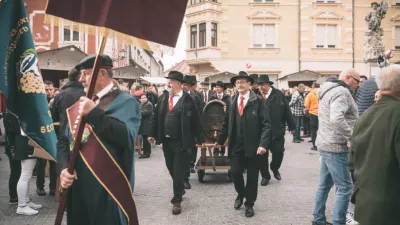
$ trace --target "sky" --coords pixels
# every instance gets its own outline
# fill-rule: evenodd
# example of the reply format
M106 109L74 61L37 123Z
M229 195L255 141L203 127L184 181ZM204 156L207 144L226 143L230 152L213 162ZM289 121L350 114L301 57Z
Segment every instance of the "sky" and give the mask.
M186 32L185 21L183 21L178 39L176 47L174 50L174 54L173 56L167 55L165 54L162 60L162 62L164 65L164 70L167 70L176 64L180 62L185 58L186 38Z

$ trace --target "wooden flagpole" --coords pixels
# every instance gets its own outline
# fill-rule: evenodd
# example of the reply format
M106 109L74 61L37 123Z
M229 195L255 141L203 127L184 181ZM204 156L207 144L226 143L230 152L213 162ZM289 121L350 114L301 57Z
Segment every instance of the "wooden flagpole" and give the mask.
M108 33L105 33L102 38L99 50L96 57L92 73L91 81L89 85L88 91L85 96L90 99L92 98L98 75L101 65L101 60L100 58L103 54L104 50L107 40ZM85 127L85 123L83 122L81 117L76 134L74 138L74 143L71 155L70 156L68 167L68 174L74 174L75 162L76 158L79 152L82 136ZM67 189L63 189L61 199L59 205L55 222L55 225L61 225L63 218L66 204L67 194Z

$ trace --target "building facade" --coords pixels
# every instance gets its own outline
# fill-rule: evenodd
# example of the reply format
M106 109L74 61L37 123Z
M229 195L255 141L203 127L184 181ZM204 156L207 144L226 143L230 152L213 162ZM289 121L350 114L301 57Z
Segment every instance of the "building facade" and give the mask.
M189 0L186 13L186 28L187 32L186 61L190 67L192 74L196 74L200 80L208 79L211 83L220 80L228 83L231 76L241 70L251 73L268 74L277 87L284 88L295 86L302 82L310 85L315 80L324 80L330 76L336 76L343 70L349 68L355 68L362 74L368 73L368 69L363 60L363 52L364 34L366 26L364 19L368 12L372 11L371 1L367 0ZM400 44L400 0L388 0L389 10L382 24L385 33L384 42L386 48L394 50L394 58L390 61L397 62L400 58L396 46Z
M47 0L31 0L27 2L27 11L37 52L42 74L45 80L52 80L58 87L60 80L67 78L68 71L87 55L91 54L95 54L98 50L101 40L101 36L97 35L92 35L76 31L74 31L72 25L65 23L60 27L49 25L44 23L45 11ZM124 41L119 41L114 37L108 37L104 52L114 60L114 79L123 79L132 82L137 81L140 76L163 76L163 66L161 62L161 55L153 54L142 49L138 49L129 45Z

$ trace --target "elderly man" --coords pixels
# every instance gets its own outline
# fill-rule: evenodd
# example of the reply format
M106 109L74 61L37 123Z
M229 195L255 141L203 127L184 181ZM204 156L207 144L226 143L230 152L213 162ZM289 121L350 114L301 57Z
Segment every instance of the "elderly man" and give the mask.
M236 87L239 94L235 95L231 103L229 119L227 115L223 131L219 137L217 142L219 147L225 143L226 137L228 137L228 156L230 159L232 173L235 189L238 194L234 204L234 208L238 209L242 206L244 197L246 198L245 207L246 205L245 216L251 218L254 214L253 207L257 198L259 170L263 166L265 166L266 156L265 154L268 150L270 146L271 132L271 123L268 111L262 98L254 93L251 89L251 85L255 82L246 72L242 71L238 75L231 78L231 83ZM243 171L247 165L247 183L244 182Z
M303 94L305 91L305 86L304 84L300 84L298 85L298 89L297 91L293 93L289 106L291 107L292 115L294 116L296 125L296 129L294 133L293 134L293 143L299 143L304 140L300 138L300 132L303 115L304 107L304 99Z
M270 166L272 172L274 176L277 180L281 180L281 176L279 170L283 160L285 148L284 146L285 140L285 130L287 123L290 131L295 131L295 123L292 115L287 101L283 93L271 85L275 84L270 80L268 75L260 75L258 79L258 85L261 97L262 96L269 113L271 120L271 133L270 148L272 159ZM271 178L269 171L269 165L268 161L269 153L266 153L267 157L265 163L267 165L260 169L262 177L261 185L266 186Z
M82 96L78 102L67 111L69 123L65 132L65 136L60 138L61 145L57 156L59 166L62 170L60 177L61 187L66 188L72 187L68 190L67 210L67 225L80 225L95 224L103 225L114 224L127 225L128 218L121 207L126 205L126 201L133 201L134 175L134 168L133 164L135 140L141 122L139 104L133 97L114 86L112 79L112 60L108 55L104 55L99 58L101 66L99 72L92 100ZM70 174L67 169L70 152L70 146L73 142L73 135L76 130L76 120L81 117L88 124L84 132L88 135L83 135L81 148L75 163L75 174ZM75 68L82 73L79 80L83 85L86 93L90 84L96 55L88 55ZM126 199L124 202L120 201L121 195Z
M181 213L182 209L181 206L182 198L185 193L184 187L184 181L188 176L190 166L192 149L195 144L203 144L204 140L200 118L200 114L195 101L189 94L182 89L182 83L184 83L184 75L178 71L170 71L167 77L170 92L166 91L160 96L151 122L151 134L148 139L151 143L155 139L159 144L163 143L163 149L166 165L173 181L173 191L174 195L170 202L173 204L172 210L172 214L176 215Z
M314 217L313 225L323 225L327 224L325 213L325 206L330 189L335 185L337 187L336 198L333 213L333 224L338 225L342 225L346 224L346 215L352 190L352 182L350 173L347 167L348 163L348 147L354 125L358 117L357 107L352 96L358 85L360 76L354 69L349 69L344 71L340 74L339 79L333 79L323 84L318 92L319 102L319 109L318 114L319 124L319 128L317 136L316 145L320 153L321 160L319 185L316 193L314 211L313 215Z
M400 109L400 65L393 65L386 68L377 76L376 81L382 96L379 101L364 113L357 122L354 128L353 136L351 142L349 169L354 173L355 185L355 197L356 201L355 210L355 219L362 225L395 225L399 224L400 218L399 208L400 200L400 119L399 115Z

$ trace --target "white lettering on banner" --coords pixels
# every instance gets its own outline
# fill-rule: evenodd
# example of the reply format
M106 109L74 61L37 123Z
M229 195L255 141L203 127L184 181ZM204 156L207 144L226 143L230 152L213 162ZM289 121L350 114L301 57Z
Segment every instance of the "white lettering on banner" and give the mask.
M275 64L267 63L269 64L257 64L247 63L246 66L247 69L278 69L279 67Z
M208 77L212 76L215 74L208 73L206 74L198 74L198 75L200 79L204 79Z

